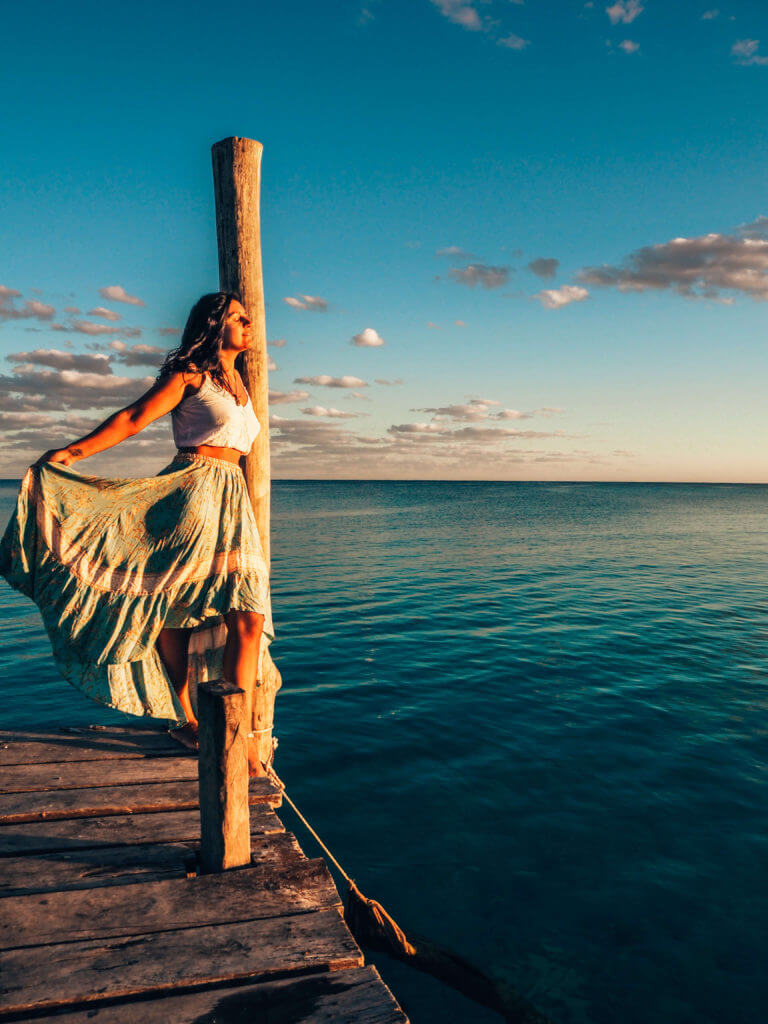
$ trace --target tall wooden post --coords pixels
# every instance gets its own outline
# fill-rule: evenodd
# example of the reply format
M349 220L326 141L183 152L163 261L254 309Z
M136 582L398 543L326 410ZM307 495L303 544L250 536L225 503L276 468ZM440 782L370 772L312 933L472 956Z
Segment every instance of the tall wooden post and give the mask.
M204 682L198 687L199 741L198 775L201 824L200 867L202 873L215 873L250 863L250 823L246 736L241 724L245 705L245 692L231 682Z
M218 247L220 286L222 290L237 292L252 321L252 346L244 356L243 378L261 429L245 462L246 485L256 518L261 542L268 565L270 556L269 518L270 514L270 457L269 452L267 346L260 235L260 175L262 146L258 141L231 136L212 145L212 154ZM254 741L261 761L266 762L272 754L272 725L275 693L281 684L280 674L272 661L268 648L263 643L259 679L254 688L250 731L255 731Z

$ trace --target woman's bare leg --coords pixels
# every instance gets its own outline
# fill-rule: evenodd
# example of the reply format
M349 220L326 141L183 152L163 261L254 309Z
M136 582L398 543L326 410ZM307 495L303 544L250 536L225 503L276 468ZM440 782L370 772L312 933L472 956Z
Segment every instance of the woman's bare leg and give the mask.
M158 653L175 690L176 694L188 720L187 724L180 728L172 730L171 734L183 744L191 749L197 749L197 739L198 723L191 705L187 680L187 664L190 629L163 628L158 636L157 643Z
M233 682L246 692L246 722L251 730L253 699L258 667L259 652L264 621L264 616L258 613L239 611L231 611L225 615L227 630L227 638L223 656L223 673L226 680ZM254 738L250 738L248 742L249 771L252 776L265 774L257 753L257 745Z

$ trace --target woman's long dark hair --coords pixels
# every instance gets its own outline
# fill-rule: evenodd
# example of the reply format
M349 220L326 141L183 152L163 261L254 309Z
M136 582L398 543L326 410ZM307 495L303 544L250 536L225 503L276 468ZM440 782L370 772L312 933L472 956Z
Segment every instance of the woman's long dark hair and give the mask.
M226 319L231 301L241 301L239 295L233 292L216 292L203 295L194 305L188 317L179 346L169 352L155 379L160 382L175 372L197 373L206 372L223 388L230 390L220 364L221 346ZM242 352L235 361L235 366L239 369L237 361L242 358Z

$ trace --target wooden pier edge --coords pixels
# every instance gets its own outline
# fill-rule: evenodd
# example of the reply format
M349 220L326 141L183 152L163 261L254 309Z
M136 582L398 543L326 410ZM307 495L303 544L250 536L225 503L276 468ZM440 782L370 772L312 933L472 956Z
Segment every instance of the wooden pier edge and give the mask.
M280 791L261 777L244 788L231 784L246 763L244 746L231 736L237 708L226 703L239 694L217 694L213 688L214 715L199 777L221 781L205 798L231 803L213 810L210 820L224 830L228 815L249 821L250 857L245 865L207 874L200 873L202 805L190 812L188 796L177 794L178 781L154 782L161 810L147 809L144 783L136 784L135 773L156 777L166 766L186 779L185 761L195 768L194 755L179 756L179 747L166 735L139 728L84 730L76 735L37 731L0 733L0 797L42 799L36 819L20 823L0 805L0 1019L103 1024L221 1024L278 1019L304 1024L365 1020L366 1024L407 1024L407 1017L374 968L368 965L344 921L340 897L324 861L307 859L293 835L286 833L270 804L280 806ZM92 804L96 790L119 791L122 813L104 815ZM49 790L42 790L38 749L49 770ZM64 794L67 799L52 819L45 810ZM83 788L73 786L78 765L84 769ZM261 803L251 804L247 788L261 793ZM32 777L26 785L22 777L25 761Z

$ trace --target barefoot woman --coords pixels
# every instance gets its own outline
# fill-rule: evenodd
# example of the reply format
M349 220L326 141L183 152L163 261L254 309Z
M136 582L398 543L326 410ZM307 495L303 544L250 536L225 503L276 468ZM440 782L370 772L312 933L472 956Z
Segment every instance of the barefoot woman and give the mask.
M185 746L196 747L197 723L189 693L189 679L225 678L238 684L251 698L259 669L261 639L272 640L268 572L240 465L260 428L236 364L251 343L251 323L236 294L214 293L202 297L191 311L179 347L168 354L153 387L137 401L108 418L90 434L64 448L46 452L24 475L15 512L0 543L0 574L39 606L57 665L66 679L94 699L129 713L167 719L177 726L173 733ZM169 412L178 454L156 477L133 479L87 477L69 468L72 463L115 446ZM260 768L251 739L249 757L252 773Z

